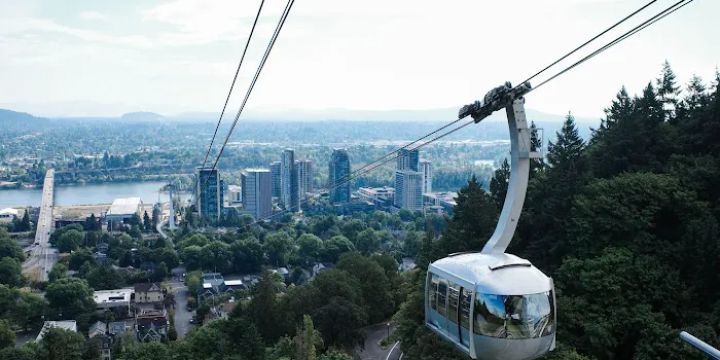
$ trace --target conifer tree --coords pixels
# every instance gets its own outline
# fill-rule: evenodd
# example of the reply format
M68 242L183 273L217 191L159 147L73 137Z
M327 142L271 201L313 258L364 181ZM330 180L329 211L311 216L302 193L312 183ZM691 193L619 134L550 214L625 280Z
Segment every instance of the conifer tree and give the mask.
M501 165L501 167L495 171L490 183L490 191L492 199L498 209L502 208L507 191L510 178L510 166L506 157ZM474 177L472 178L468 185L469 191L474 186L472 183L477 181Z

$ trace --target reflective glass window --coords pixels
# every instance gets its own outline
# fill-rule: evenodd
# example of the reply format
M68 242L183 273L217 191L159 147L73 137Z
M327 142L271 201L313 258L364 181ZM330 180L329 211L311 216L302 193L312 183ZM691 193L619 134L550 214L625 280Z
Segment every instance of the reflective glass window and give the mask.
M458 320L458 307L460 286L449 281L448 286L448 312L447 316L450 321L457 324Z
M437 310L437 291L439 279L437 275L433 274L432 273L431 280L431 284L429 293L430 295L430 305L433 310Z
M447 285L447 281L444 279L439 279L437 294L437 310L440 315L446 316L446 311Z
M504 296L478 293L476 296L475 311L475 316L474 331L476 334L495 337L506 337L505 326L505 313Z
M461 321L460 325L466 329L470 329L469 328L470 308L472 296L472 291L467 289L463 288L461 293L460 300L460 321Z
M552 334L555 330L553 292L544 292L535 294L523 295L511 295L505 296L501 295L483 294L477 293L475 307L474 331L476 334L495 337L520 338L534 338Z

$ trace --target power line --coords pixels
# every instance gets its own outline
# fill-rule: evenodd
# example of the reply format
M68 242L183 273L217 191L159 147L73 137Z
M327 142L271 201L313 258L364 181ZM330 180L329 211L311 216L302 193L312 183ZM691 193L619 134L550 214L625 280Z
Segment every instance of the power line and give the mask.
M221 148L213 164L212 169L215 169L233 132L235 128L253 89L266 62L281 30L293 5L295 0L288 0L288 2L283 13L267 46L258 68L248 89L242 103L237 112L234 120Z
M214 132L213 136L203 161L202 168L204 168L206 164L213 145L220 125L224 114L238 77L239 72L243 63L248 48L257 24L262 11L265 0L261 0L261 1L250 32L243 51L235 73L229 90L221 112L216 126Z

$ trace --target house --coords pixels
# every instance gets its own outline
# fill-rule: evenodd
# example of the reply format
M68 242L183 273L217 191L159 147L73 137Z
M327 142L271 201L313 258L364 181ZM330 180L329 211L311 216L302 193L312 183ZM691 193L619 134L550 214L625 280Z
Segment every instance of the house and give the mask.
M133 331L135 329L134 328L133 324L125 321L117 321L115 322L110 322L108 325L108 330L109 334L114 336L121 335L127 332Z
M227 279L225 280L224 281L225 291L228 292L238 290L246 289L248 287L246 287L241 279L235 279L231 280Z
M135 302L139 304L146 303L160 303L164 301L165 296L162 289L158 283L140 283L134 285L135 297Z
M37 337L36 338L36 342L40 342L45 335L50 329L55 328L63 329L68 331L77 332L77 326L75 320L65 320L61 321L45 321Z
M137 337L139 341L147 342L150 341L161 341L167 337L168 327L168 321L165 315L143 315L136 318Z
M127 288L122 289L96 291L92 294L96 305L96 310L100 312L110 310L118 311L121 314L129 314L130 312L131 297L134 289Z
M107 324L102 322L98 321L91 326L88 332L88 338L92 341L98 346L100 355L98 360L112 360L111 350L112 346L112 338L108 334L108 328Z
M107 324L103 322L99 321L97 321L92 325L88 331L88 338L92 338L96 336L105 335L107 332Z

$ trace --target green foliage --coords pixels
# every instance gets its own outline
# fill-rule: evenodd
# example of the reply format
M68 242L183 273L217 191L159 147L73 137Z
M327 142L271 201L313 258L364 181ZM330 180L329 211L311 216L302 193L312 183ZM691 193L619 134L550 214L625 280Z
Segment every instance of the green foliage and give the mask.
M39 356L41 359L54 360L75 360L80 359L83 353L85 340L81 334L72 331L56 328L52 328L45 333L40 343Z
M263 246L272 264L276 266L286 266L288 261L292 247L292 239L285 231L280 231L269 234L265 239Z
M126 348L121 355L119 359L126 360L171 360L171 353L168 347L162 343L152 342L145 342L143 343L136 343Z
M12 287L16 287L21 286L24 282L21 272L22 271L20 262L16 259L12 257L5 257L0 259L0 283Z
M361 301L371 323L379 322L388 317L394 308L394 302L391 284L386 274L385 269L376 262L368 258L355 253L349 253L341 256L337 264L337 269L346 271L349 274L357 279L360 286L360 290L363 301Z
M0 320L0 349L4 349L10 347L15 347L15 334L12 330L8 321L4 320Z
M23 261L25 257L22 248L14 241L10 238L4 227L0 227L0 258L11 257L16 259L19 261Z
M94 268L86 273L84 277L90 287L94 290L108 290L121 288L127 285L126 281L123 276L123 275L109 265L101 265Z
M46 295L52 314L57 314L56 316L62 318L75 318L81 314L93 312L95 308L92 291L85 280L73 278L64 278L58 280L47 287Z
M353 358L349 355L348 354L336 351L330 351L326 353L321 355L318 359L319 360L352 360Z
M59 251L67 253L78 249L79 246L83 244L84 236L83 232L80 230L71 229L71 230L66 231L61 235L58 238L56 246L57 246Z

